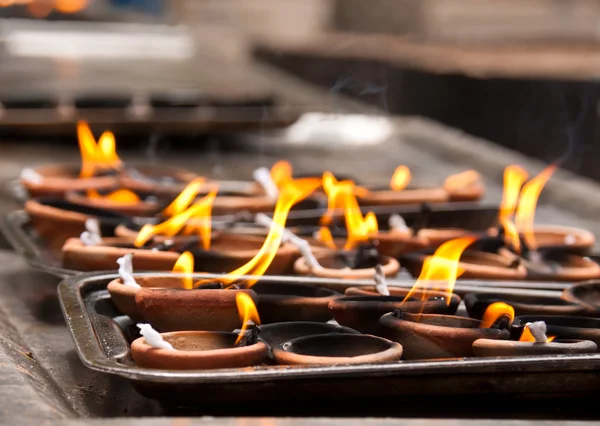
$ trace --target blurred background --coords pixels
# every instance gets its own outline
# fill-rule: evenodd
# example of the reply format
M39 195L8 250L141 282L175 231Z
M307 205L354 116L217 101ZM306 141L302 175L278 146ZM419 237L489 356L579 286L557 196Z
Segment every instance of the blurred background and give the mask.
M5 144L34 135L38 143L52 139L73 141L75 120L87 119L97 131L109 128L121 134L139 135L145 147L179 135L198 150L208 135L218 134L221 142L240 132L267 134L272 129L284 129L304 117L300 135L306 127L306 113L343 114L358 112L382 117L409 116L425 117L546 162L560 159L563 168L600 181L600 169L595 166L600 147L596 145L600 64L600 0L287 0L0 0L0 132ZM385 135L385 128L366 128L352 135L369 140ZM316 144L336 144L342 137L330 135ZM121 149L134 143L121 136ZM319 119L319 134L330 132Z

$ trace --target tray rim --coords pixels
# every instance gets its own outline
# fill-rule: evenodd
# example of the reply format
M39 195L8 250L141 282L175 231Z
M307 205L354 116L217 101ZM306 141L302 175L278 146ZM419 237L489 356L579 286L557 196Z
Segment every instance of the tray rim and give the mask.
M92 286L97 286L118 276L114 273L103 272L84 273L64 280L58 286L59 300L63 314L74 341L79 358L88 368L110 374L121 376L131 380L152 383L188 384L217 383L244 383L268 380L288 380L314 378L361 377L437 374L483 374L522 371L529 373L544 373L551 367L553 372L600 371L600 353L577 355L551 355L497 358L462 358L446 360L408 361L379 364L335 366L272 366L241 369L197 370L180 371L151 369L121 365L107 357L102 348L95 330L82 293ZM293 277L265 276L259 279L263 281L288 281L299 282ZM305 278L301 282L318 284L329 283L336 280ZM135 276L157 276L165 274L158 272L135 273ZM216 278L217 274L194 274L195 278ZM107 292L101 289L95 292Z

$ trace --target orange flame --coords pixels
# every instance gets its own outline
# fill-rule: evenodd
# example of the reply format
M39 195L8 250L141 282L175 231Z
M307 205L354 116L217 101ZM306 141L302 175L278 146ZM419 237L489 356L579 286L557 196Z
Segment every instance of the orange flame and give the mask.
M520 342L536 342L535 338L532 334L528 326L525 326L521 335L519 339ZM556 337L557 336L548 336L545 343L549 343L553 341Z
M316 239L320 241L326 245L329 248L333 250L337 250L337 248L330 230L326 227L321 227L318 232L316 236Z
M252 321L255 325L260 325L260 320L258 312L253 300L247 293L243 292L238 292L236 295L236 302L239 316L242 323L241 329L239 334L235 342L235 346L240 342L246 331L249 325L249 321Z
M284 183L292 180L292 169L291 165L288 161L282 160L274 164L270 170L270 174L271 178L277 187L280 188Z
M77 127L77 131L82 163L80 174L80 178L88 178L94 176L98 171L118 169L122 163L116 152L116 143L113 133L108 131L104 132L100 137L97 144L87 122L79 121Z
M103 199L108 200L117 204L128 205L135 204L141 201L138 195L131 191L127 189L120 189L110 193L106 195L102 195L95 190L88 190L86 194L88 198L95 199Z
M346 206L345 194L349 194L361 197L361 196L365 196L369 193L365 188L357 187L354 182L350 180L338 181L331 172L326 171L322 177L322 182L323 188L328 198L328 205L326 213L321 218L320 223L325 226L330 224L338 211L344 209Z
M171 203L163 210L162 214L166 217L170 217L183 211L188 208L194 199L198 194L205 182L205 179L201 177L192 180Z
M37 18L43 18L50 14L55 8L59 13L70 14L78 13L87 7L89 0L55 0L51 2L47 0L0 0L0 7L6 7L20 5L26 5L28 10L31 15Z
M193 278L191 275L194 270L194 258L191 252L187 251L180 255L174 266L172 270L174 272L184 273L185 275L182 280L184 289L193 289Z
M226 284L232 284L242 276L247 275L262 276L268 268L273 260L282 241L283 233L289 212L293 205L307 197L321 185L320 179L312 178L306 178L286 182L280 190L279 198L276 204L273 216L273 223L261 248L257 254L249 262L220 279L220 281ZM253 285L257 279L247 280L248 287Z
M391 179L390 184L391 189L396 190L401 190L406 188L411 179L411 173L409 167L402 165L397 167Z
M557 168L557 165L551 164L538 175L525 184L522 189L515 217L516 226L519 231L523 233L525 242L530 250L537 250L537 244L534 232L534 221L537 202L540 195L545 185Z
M481 181L481 174L474 170L466 170L466 171L448 176L444 182L444 187L447 191L451 192L459 190L468 188L477 183Z
M186 226L185 233L190 233L197 232L200 234L203 248L207 251L210 247L212 222L211 219L212 206L217 194L216 188L203 198L182 212L157 225L144 225L136 237L134 244L137 247L141 247L151 238L156 235L175 236ZM190 221L196 218L202 219L191 223Z
M512 218L518 203L519 194L522 186L528 177L528 173L522 168L516 165L509 165L504 172L504 177L503 196L500 209L499 218L499 223L503 226L507 243L511 245L518 254L520 251L520 239L518 231L514 223Z
M510 305L503 302L496 302L489 305L484 313L480 327L481 328L489 328L497 321L501 318L505 316L509 318L511 324L514 319L515 315L514 308Z
M426 257L420 275L415 284L407 295L405 301L413 297L414 292L421 292L422 299L426 300L428 296L428 290L439 291L446 291L446 301L449 305L456 280L465 271L460 268L459 261L462 254L477 238L473 236L468 236L451 240L439 246L432 256Z

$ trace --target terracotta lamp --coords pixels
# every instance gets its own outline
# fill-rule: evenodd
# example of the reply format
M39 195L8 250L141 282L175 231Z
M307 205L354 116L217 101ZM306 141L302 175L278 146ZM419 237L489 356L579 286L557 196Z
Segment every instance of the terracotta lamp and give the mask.
M128 189L120 188L112 188L105 191L97 191L93 192L87 191L70 191L65 194L65 199L73 204L116 212L128 216L150 217L155 215L167 205L169 201L162 201L148 193L134 192Z
M527 273L526 269L518 260L517 256L508 257L497 254L471 250L467 250L460 256L459 269L464 271L460 278L467 279L510 280L522 280L526 278ZM402 263L413 276L418 276L426 259L431 253L412 253L402 257Z
M27 191L30 197L51 196L62 198L69 191L82 191L91 189L100 191L114 187L118 182L116 175L112 173L85 178L79 178L80 166L74 165L51 165L39 167L33 170L33 174L25 172L21 174L20 182Z
M231 368L240 368L263 364L268 358L268 345L263 341L258 339L255 343L244 346L236 346L237 333L227 332L202 331L181 331L161 334L162 338L175 349L161 349L150 346L143 337L136 339L131 346L131 354L134 361L139 367L172 370L201 370Z
M335 291L313 285L309 285L275 282L260 282L252 286L252 290L258 294L258 308L262 324L295 321L321 321L325 322L331 319L332 315L328 308L329 303L342 295Z
M498 302L503 302L513 307L516 315L570 315L577 316L582 315L585 311L585 307L579 303L575 303L564 300L557 297L543 296L535 296L515 294L473 293L469 293L464 297L464 301L467 311L472 318L481 319L489 305Z
M591 259L577 255L561 252L549 253L533 260L531 257L525 257L523 263L527 270L527 277L532 280L561 281L571 282L591 280L600 278L600 265Z
M420 313L455 314L460 299L454 296L450 305L448 305L446 296L439 297L421 292L415 292L415 294L407 299L405 295L366 295L346 296L330 301L329 308L334 318L340 324L358 330L363 333L379 335L386 335L379 322L382 315L398 310L409 313Z
M567 288L563 291L562 298L567 301L578 304L584 307L586 315L600 317L600 280L593 280L574 284Z
M595 244L595 236L590 232L584 229L574 227L559 225L540 225L536 224L533 228L533 234L532 238L535 242L538 250L543 253L546 252L572 253L573 254L584 255L588 254ZM491 228L488 232L490 236L500 236L501 232L496 228ZM520 238L523 239L523 234Z
M189 182L200 177L196 174L190 171L179 168L161 165L162 166L140 165L130 168L125 168L123 172L119 175L119 184L124 188L137 193L141 193L152 194L157 197L162 198L172 198L178 195L186 186ZM211 182L209 181L202 187L209 193Z
M161 244L167 239L163 237L156 240L154 247L160 248L154 251L149 248L139 248L134 245L135 239L123 237L102 238L101 244L95 245L85 245L80 238L72 238L66 241L62 249L63 266L82 271L107 270L114 269L117 259L132 252L135 270L160 271L167 271L172 269L180 254L185 251L191 251L195 260L196 269L203 272L222 273L234 270L250 261L259 251L264 242L264 238L247 235L241 235L222 233L215 233L211 239L211 245L209 250L200 249L199 240L181 237L172 239L173 245ZM278 275L288 273L292 270L294 261L298 256L298 251L295 246L284 243L279 247L273 260L266 271L267 274Z
M407 204L434 203L440 203L452 201L476 201L481 199L485 192L485 187L481 179L481 175L473 170L468 171L447 177L442 187L434 188L415 188L407 187L398 190L392 189L381 189L375 188L371 189L370 193L360 198L359 201L362 206L396 205Z
M377 265L381 265L384 273L386 277L393 277L398 273L400 266L398 262L393 258L386 256L380 256L377 248L371 245L362 245L356 250L345 252L321 252L315 253L315 257L321 267L314 267L309 264L305 257L300 257L294 264L294 270L299 275L338 279L371 279L375 274Z
M547 329L547 336L553 336L559 340L588 340L600 345L600 319L594 318L570 316L548 315L526 315L516 317L513 322L513 328L523 327L525 324L539 321L543 321L546 325ZM514 336L516 339L518 336Z
M473 348L473 342L481 338L494 339L508 339L510 334L507 329L487 328L481 328L482 323L476 319L447 315L423 314L413 314L397 311L382 316L380 321L386 332L386 337L401 344L404 349L404 359L410 360L417 359L446 358L466 357L474 355Z
M402 356L403 349L401 345L379 337L367 335L334 333L300 337L289 341L278 347L273 348L273 357L278 364L297 365L324 365L380 363L398 361Z
M360 334L358 331L345 327L330 323L303 321L294 321L290 322L282 322L259 325L259 334L260 338L268 343L271 348L279 347L286 342L296 338L315 335L339 333L344 334ZM261 321L263 316L261 312Z
M593 353L597 352L598 347L594 342L586 340L579 340L559 339L545 343L504 340L478 339L473 344L473 350L476 356L481 357L518 356L547 355L561 354L567 355Z
M85 229L87 219L97 219L103 235L112 235L116 226L126 221L126 217L117 213L95 208L80 206L55 198L39 198L26 201L24 208L28 215L30 222L37 232L43 239L45 243L54 250L59 251L66 240L72 237L78 237Z

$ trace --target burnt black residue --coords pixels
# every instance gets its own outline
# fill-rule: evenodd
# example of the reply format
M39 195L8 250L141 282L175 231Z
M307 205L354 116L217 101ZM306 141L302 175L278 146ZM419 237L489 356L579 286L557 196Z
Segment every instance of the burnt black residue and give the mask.
M336 254L336 261L340 262L346 267L353 269L364 269L373 268L382 263L382 259L378 249L377 241L358 245L357 250L345 252L340 252Z

